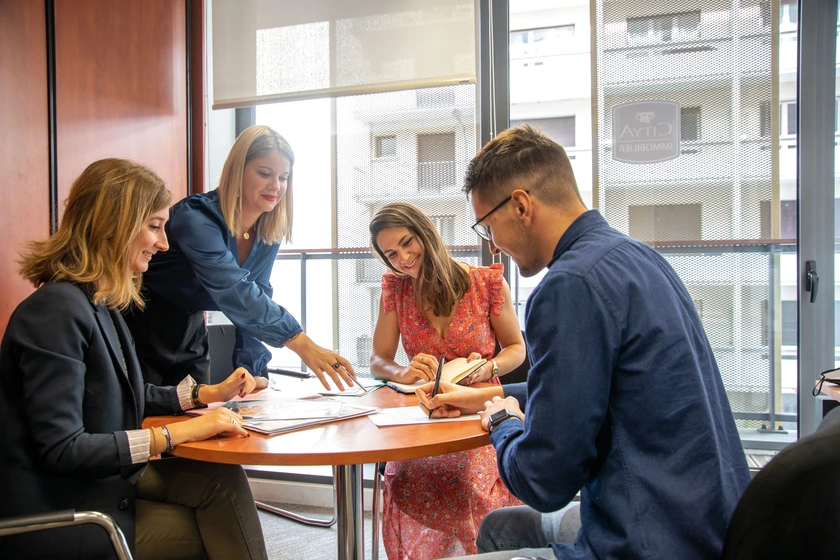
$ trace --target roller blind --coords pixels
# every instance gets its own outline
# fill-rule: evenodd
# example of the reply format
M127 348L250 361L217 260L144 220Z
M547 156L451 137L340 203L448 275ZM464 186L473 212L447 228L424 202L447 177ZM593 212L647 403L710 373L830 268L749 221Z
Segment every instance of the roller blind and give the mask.
M247 106L290 99L333 97L475 82L475 8L473 0L371 0L359 1L337 0L212 0L213 109Z

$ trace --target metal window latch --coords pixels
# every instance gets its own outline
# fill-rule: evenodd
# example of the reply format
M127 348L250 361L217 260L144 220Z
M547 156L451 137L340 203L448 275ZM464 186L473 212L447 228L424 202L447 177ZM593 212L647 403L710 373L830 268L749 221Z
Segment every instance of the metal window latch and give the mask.
M806 261L806 284L805 289L810 292L810 302L815 304L819 285L819 276L817 272L816 261L814 260Z

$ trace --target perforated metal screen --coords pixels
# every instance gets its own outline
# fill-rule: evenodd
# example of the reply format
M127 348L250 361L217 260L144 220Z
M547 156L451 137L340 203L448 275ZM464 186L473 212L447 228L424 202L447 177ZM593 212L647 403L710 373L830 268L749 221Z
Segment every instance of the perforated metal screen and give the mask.
M768 412L773 367L771 350L773 325L768 322L774 310L767 245L758 240L772 235L770 205L773 200L772 161L769 120L772 88L771 47L770 3L756 1L739 2L713 0L706 2L681 0L665 2L598 1L596 16L597 119L597 147L598 207L612 226L659 248L683 279L696 304L716 356L733 409L741 426L755 426L757 421L746 416ZM613 107L626 103L649 100L677 101L680 105L679 156L669 161L643 164L624 163L613 158ZM679 246L705 246L703 250L680 250Z
M430 216L448 245L478 247L476 235L469 228L474 220L472 210L462 191L464 172L476 149L475 86L461 85L338 98L335 102L336 143L337 239L339 249L360 248L358 255L346 255L337 261L337 291L339 351L361 371L368 371L373 332L378 312L381 278L386 268L370 255L368 225L373 212L384 203L392 201L412 202ZM456 258L478 265L478 257L460 254ZM396 361L407 365L408 360L400 347Z

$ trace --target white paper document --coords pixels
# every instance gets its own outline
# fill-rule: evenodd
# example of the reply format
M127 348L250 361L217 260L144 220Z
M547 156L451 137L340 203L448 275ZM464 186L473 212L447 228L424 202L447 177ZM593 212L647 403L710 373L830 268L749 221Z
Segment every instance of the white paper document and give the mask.
M435 418L429 419L427 414L419 406L412 406L408 407L384 408L368 416L378 427L396 426L401 425L460 421L480 420L479 414L464 415L454 418Z

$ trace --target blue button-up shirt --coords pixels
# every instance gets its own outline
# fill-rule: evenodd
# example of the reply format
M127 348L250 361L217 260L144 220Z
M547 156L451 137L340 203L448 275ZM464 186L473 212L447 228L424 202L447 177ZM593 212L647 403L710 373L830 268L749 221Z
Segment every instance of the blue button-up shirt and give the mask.
M526 383L505 386L505 392L525 405L526 423L511 420L500 424L491 437L497 452L501 477L513 494L543 513L562 508L581 490L581 529L575 545L553 544L558 559L666 558L684 560L719 557L731 514L751 478L715 358L689 293L667 261L651 248L611 228L596 210L582 214L561 237L545 276L529 298L526 314L526 337L532 363Z
M144 277L144 285L186 312L221 310L237 328L234 359L235 366L246 367L251 373L260 374L272 356L260 340L278 348L302 329L291 314L272 300L273 289L270 283L271 270L279 248L279 244L267 244L257 239L249 256L240 267L236 241L226 225L219 204L218 194L214 191L206 194L196 194L182 200L171 208L166 230L170 246L169 250L155 254Z

